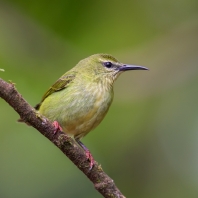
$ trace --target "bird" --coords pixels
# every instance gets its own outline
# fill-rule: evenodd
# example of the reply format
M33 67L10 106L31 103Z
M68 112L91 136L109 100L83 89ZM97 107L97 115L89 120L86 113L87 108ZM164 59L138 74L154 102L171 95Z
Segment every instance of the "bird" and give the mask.
M82 60L74 67L68 71L57 80L47 91L42 98L39 104L35 105L37 112L49 119L54 125L57 130L59 129L74 139L81 148L85 151L87 158L90 162L90 168L92 168L94 164L93 157L88 149L81 141L82 138L99 125L107 113L112 103L114 95L113 84L120 74L126 71L133 70L148 70L148 68L142 66L123 64L111 55L107 54L94 54Z

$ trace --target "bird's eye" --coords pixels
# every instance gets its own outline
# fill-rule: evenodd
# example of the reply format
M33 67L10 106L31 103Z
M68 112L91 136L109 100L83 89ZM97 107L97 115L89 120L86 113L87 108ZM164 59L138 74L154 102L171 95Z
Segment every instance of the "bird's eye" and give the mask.
M113 64L110 62L104 62L104 66L108 68L112 68L111 67Z

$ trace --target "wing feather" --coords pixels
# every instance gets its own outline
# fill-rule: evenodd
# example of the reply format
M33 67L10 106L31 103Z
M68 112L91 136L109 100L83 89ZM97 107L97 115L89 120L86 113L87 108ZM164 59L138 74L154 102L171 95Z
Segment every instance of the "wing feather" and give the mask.
M47 91L42 98L41 102L34 107L36 108L34 109L39 110L40 107L42 103L47 97L55 92L60 91L64 89L69 86L70 83L75 79L76 73L72 72L74 73L67 74L67 73L65 74L54 83Z

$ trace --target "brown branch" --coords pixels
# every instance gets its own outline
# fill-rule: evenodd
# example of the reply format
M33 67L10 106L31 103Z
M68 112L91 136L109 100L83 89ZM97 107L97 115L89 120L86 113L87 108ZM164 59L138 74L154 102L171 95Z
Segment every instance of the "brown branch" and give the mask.
M44 117L40 116L36 113L35 109L30 106L17 91L13 83L8 83L4 81L0 77L0 97L4 99L20 116L22 118L57 146L76 166L92 181L97 191L101 193L105 198L125 198L116 186L111 178L104 172L99 164L95 160L93 168L89 170L90 165L83 150L77 145L75 141L64 133L59 130L54 136L54 128L53 124Z

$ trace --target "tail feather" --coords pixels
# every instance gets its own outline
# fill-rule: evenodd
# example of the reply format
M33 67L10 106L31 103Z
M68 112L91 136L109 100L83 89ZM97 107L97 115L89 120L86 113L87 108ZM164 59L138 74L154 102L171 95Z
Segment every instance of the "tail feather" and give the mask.
M34 108L37 110L39 110L39 109L41 105L41 103L37 104Z
M18 122L23 122L25 121L21 118L16 121Z

